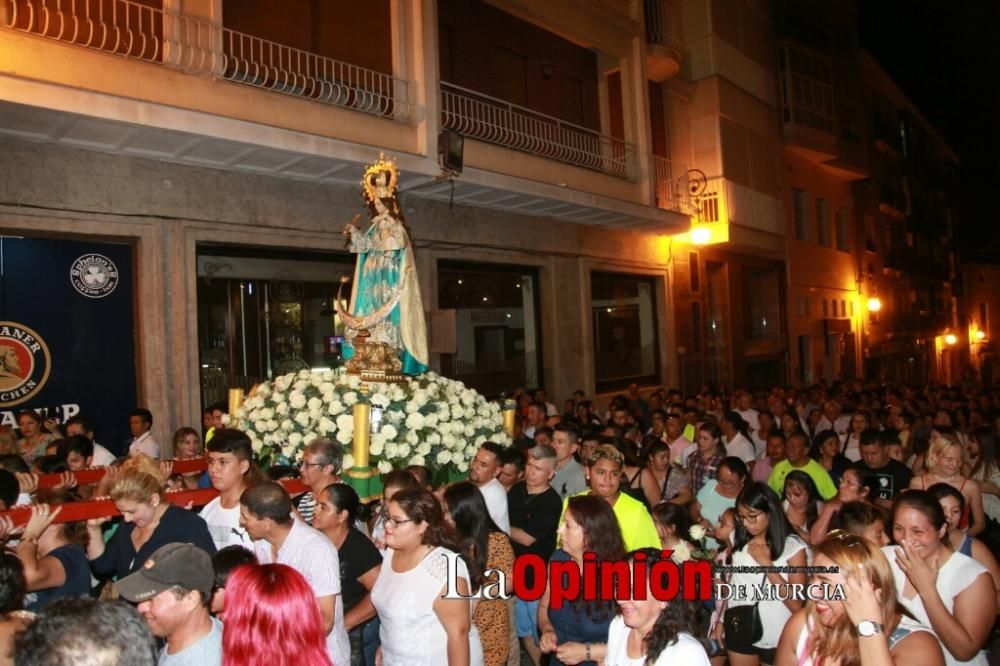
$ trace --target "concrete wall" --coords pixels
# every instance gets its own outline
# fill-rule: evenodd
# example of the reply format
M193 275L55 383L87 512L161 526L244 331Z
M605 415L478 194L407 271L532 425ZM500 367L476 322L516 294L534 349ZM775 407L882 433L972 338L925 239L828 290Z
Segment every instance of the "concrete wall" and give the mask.
M79 237L130 242L135 246L136 265L138 380L140 399L157 414L158 439L165 442L178 424L197 424L201 409L197 338L197 280L196 247L200 244L237 245L342 252L345 243L339 231L362 206L359 190L218 170L197 168L53 146L3 140L0 151L0 232ZM443 259L538 266L545 384L551 396L561 399L579 387L593 393L594 377L590 312L590 271L597 270L656 276L661 381L668 385L674 377L670 307L667 301L667 245L664 238L653 235L553 222L549 220L444 204L404 194L403 208L417 248L417 261L426 309L437 308L436 261Z

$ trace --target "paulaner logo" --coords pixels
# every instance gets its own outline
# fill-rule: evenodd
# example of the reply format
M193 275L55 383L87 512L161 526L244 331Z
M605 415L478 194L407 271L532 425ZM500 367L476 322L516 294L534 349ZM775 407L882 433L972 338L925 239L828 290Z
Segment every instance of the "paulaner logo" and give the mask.
M49 350L44 340L32 329L16 322L0 321L0 407L10 407L28 401L41 390L47 381L51 367L51 359Z

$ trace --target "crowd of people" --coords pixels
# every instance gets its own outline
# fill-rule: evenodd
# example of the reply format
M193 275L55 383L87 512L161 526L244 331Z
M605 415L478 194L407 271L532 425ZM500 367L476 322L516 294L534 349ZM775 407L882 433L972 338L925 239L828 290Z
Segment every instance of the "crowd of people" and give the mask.
M205 458L206 473L174 474L151 433L152 414L139 408L130 415L131 438L120 459L95 441L96 426L82 415L60 424L27 410L17 415L17 430L0 427L0 509L31 503L31 518L22 528L0 518L0 534L8 546L0 556L0 664L247 664L518 665L791 665L984 664L1000 601L1000 392L946 387L898 387L860 383L727 394L707 389L694 396L659 388L642 396L635 385L601 409L579 391L558 410L541 391L517 390L513 444L484 443L470 462L468 480L433 488L427 468L413 466L384 474L382 501L367 506L341 478L344 450L335 442L319 438L306 444L298 468L257 468L248 435L225 426L224 406L207 409L202 431L180 427L171 442L175 458ZM699 601L681 587L672 601L632 591L631 598L552 601L570 585L569 574L593 562L653 562L708 559L716 564L714 584L751 594ZM513 596L515 559L529 554L560 565L561 578L535 582L533 568L524 569L524 587L545 586L537 601ZM56 522L67 502L108 496L122 519ZM58 488L38 489L35 474L75 471L106 465L101 482L81 487L70 474ZM210 487L219 495L203 508L180 507L168 501L167 490ZM843 597L754 596L808 583L847 591ZM294 474L309 490L293 497L278 480Z

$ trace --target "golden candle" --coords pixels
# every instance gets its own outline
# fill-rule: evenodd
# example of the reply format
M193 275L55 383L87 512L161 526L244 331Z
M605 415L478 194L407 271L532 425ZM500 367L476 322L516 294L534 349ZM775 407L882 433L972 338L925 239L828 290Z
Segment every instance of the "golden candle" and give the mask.
M515 426L516 408L510 403L506 403L503 410L503 426L505 433L513 439L515 435Z
M235 420L237 412L239 411L243 403L244 397L244 390L241 388L231 388L228 393L228 412L231 418Z
M370 426L371 404L359 401L353 407L354 426L353 443L353 459L355 468L367 468L369 464Z

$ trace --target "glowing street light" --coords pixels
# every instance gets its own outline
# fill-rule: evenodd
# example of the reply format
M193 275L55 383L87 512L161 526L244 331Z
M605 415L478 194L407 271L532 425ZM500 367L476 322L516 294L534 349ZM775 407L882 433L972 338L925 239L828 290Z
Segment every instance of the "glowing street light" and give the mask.
M985 331L979 329L974 332L973 338L978 342L982 342L986 337Z
M880 299L874 296L867 299L867 308L869 312L880 312L882 305Z
M957 337L954 333L949 333L944 336L944 340L947 345L952 346L957 343Z
M705 245L712 241L712 234L710 229L704 226L699 226L691 229L691 238L694 244L699 245Z

